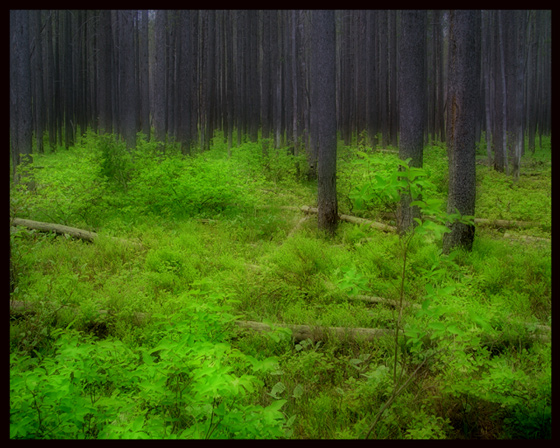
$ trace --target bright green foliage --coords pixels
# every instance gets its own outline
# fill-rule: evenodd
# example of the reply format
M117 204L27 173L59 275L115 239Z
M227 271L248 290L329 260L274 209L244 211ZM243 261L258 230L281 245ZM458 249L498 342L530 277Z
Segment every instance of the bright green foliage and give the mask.
M74 331L55 331L54 353L40 359L11 357L11 396L10 430L12 438L274 438L283 436L284 415L279 411L285 401L277 400L265 407L247 403L246 398L262 385L256 377L247 373L238 373L248 369L263 372L276 368L277 362L271 359L257 365L224 339L229 323L235 319L224 296L191 294L193 302L182 311L169 317L163 316L148 330L155 343L133 350L118 340L110 339L98 341Z
M393 224L390 215L402 191L423 192L417 203L423 216L412 234L401 236L342 221L333 239L317 234L315 216L280 208L285 205L316 205L316 185L306 180L304 157L269 148L268 157L262 155L262 142L247 142L229 151L218 133L211 150L184 157L176 146L149 142L139 135L137 149L129 152L112 137L89 134L78 139L76 147L36 156L27 183L16 186L10 193L11 216L61 223L96 231L100 237L92 243L12 226L10 234L12 300L34 302L33 313L12 311L10 325L10 432L12 438L364 438L382 408L386 407L369 437L402 439L505 438L551 438L551 354L548 327L551 323L551 250L549 242L505 239L504 232L550 238L550 148L525 156L517 184L477 163L477 217L537 221L535 225L520 229L478 226L472 252L457 250L442 256L441 239L447 220L461 217L444 214L447 183L446 145L425 147L423 169L400 169L398 156L364 147L339 150L339 203L343 212ZM399 334L370 341L330 337L317 341L295 341L283 324L399 329ZM274 331L262 333L238 330L236 319L266 322ZM411 307L361 301L366 296L410 303ZM117 243L111 237L119 237L138 244Z

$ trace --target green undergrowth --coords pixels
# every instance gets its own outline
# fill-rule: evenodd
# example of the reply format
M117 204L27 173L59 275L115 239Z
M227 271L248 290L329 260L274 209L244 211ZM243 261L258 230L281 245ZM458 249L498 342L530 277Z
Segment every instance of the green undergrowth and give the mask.
M94 243L19 227L10 229L11 302L33 304L29 311L13 308L10 318L10 438L360 438L425 439L480 438L549 438L551 434L551 359L549 330L542 328L551 325L551 245L544 240L526 240L520 236L551 238L550 145L524 157L519 182L477 164L477 218L530 221L535 225L511 229L478 225L472 253L459 250L441 255L441 225L424 223L406 246L406 275L403 281L403 240L396 235L341 221L335 238L318 233L316 218L282 206L315 206L316 187L303 176L304 157L293 157L286 148L262 153L262 143L246 142L229 153L221 135L215 135L212 150L184 157L172 144L164 147L140 137L138 148L130 153L112 137L87 134L72 148L36 156L27 178L10 192L11 216L68 225L98 232ZM402 184L394 174L399 165L396 155L373 148L339 147L339 212L393 224L394 194ZM447 190L447 162L445 144L425 147L424 170L409 178L423 186L423 196L434 214L444 213ZM366 340L331 336L320 340L296 340L283 324L400 330L400 336ZM239 329L236 320L264 322L274 330L262 333ZM365 301L366 297L398 302L402 291L406 303L401 318L395 306Z

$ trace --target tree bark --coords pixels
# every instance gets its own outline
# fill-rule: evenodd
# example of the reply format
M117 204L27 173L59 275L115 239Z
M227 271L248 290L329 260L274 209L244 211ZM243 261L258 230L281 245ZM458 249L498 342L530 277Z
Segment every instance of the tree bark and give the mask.
M121 132L126 143L126 147L130 150L136 147L136 122L138 110L137 106L138 102L138 90L136 80L136 70L134 44L134 17L135 11L129 10L120 10L118 26L119 25L121 33L119 49L119 58L121 65L120 107Z
M477 11L450 11L449 45L448 116L447 132L449 163L449 187L447 213L455 213L457 209L462 215L474 215L476 194L475 123L479 97L479 91L478 86L480 65L476 58L476 17ZM451 232L444 235L443 244L444 253L449 253L452 248L459 246L471 251L474 239L475 226L456 222L450 224Z
M155 51L154 83L153 116L155 139L160 142L165 143L166 137L166 123L167 117L166 94L166 34L167 14L167 10L157 10L156 15L154 29Z
M312 67L312 113L316 118L315 134L313 140L317 142L318 148L318 228L331 234L335 233L338 222L336 185L336 163L337 141L336 114L336 74L335 70L336 50L335 17L333 10L323 11L315 10L313 14Z
M191 43L191 22L190 11L186 10L180 10L179 15L178 36L179 40L178 57L178 103L179 112L177 123L177 137L181 145L182 153L186 155L190 153L192 137L190 133L191 129L191 72L193 68L192 64Z
M400 54L399 75L399 115L400 129L399 158L404 161L410 158L409 167L423 167L423 154L424 126L426 115L426 81L425 70L426 10L407 10L401 12L401 35L399 43ZM412 199L409 194L402 193L397 212L397 220L399 232L404 233L411 230L415 223L414 218L420 218L419 208L410 206Z
M151 127L150 118L150 91L149 68L149 45L148 10L142 10L141 15L141 20L139 36L139 43L140 49L139 53L140 79L140 120L142 133L145 135L147 140L150 140Z
M12 168L15 181L16 169L19 164L30 162L32 150L32 125L31 69L30 62L29 19L29 10L10 10L10 140L12 159Z
M43 40L41 36L41 10L35 10L29 12L31 20L31 27L33 35L32 52L31 56L33 71L33 94L34 116L34 127L37 152L43 153L44 114L45 104L43 92Z

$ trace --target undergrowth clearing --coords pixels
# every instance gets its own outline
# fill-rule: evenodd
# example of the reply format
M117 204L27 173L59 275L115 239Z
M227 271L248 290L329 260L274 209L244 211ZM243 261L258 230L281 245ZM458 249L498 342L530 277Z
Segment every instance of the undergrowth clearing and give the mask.
M171 146L164 153L157 144L139 138L138 150L130 153L111 136L89 135L70 149L36 156L28 179L10 191L11 217L62 224L96 232L100 236L92 243L15 226L10 233L12 302L34 303L32 310L13 310L10 323L10 432L12 438L364 438L549 438L551 433L551 196L550 141L534 155L525 155L518 183L482 164L477 165L477 218L536 223L528 227L478 225L473 251L441 255L441 238L433 234L413 236L408 249L404 298L414 306L404 307L397 347L391 335L372 340L335 336L294 341L287 325L395 330L398 311L387 303L398 300L402 271L401 241L396 234L342 221L334 239L318 233L316 218L283 206L316 206L316 186L302 175L305 159L277 149L263 159L260 143L245 143L228 154L222 138L216 134L212 150L184 158ZM359 196L378 176L388 176L398 168L396 154L364 148L339 148L339 212L393 225L387 202L381 195ZM445 200L447 190L447 159L444 145L425 147L426 197ZM238 327L237 320L267 323L273 331L255 332ZM367 301L363 297L382 298L386 303ZM139 244L117 243L113 236Z

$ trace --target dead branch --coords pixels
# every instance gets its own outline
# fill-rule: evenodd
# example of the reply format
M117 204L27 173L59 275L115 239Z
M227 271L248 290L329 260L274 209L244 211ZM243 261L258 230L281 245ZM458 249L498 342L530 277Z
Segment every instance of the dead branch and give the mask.
M503 238L514 239L521 239L530 242L542 242L551 243L551 239L547 238L522 235L517 235L508 232L504 233Z
M44 232L53 232L62 235L67 235L90 242L92 242L98 238L98 234L94 232L58 224L49 223L17 218L11 218L10 223L13 225L23 226L32 229ZM141 248L142 244L123 239L114 237L110 237L113 241L121 243L128 244Z
M396 232L396 227L382 223L377 222L366 219L344 214L340 214L339 217L340 220L356 224L365 225L387 232ZM291 206L281 206L280 209L296 211L300 211L306 213L310 213L317 214L319 210L315 207L303 206L299 207Z
M366 340L371 341L393 333L393 330L385 329L355 328L333 327L327 327L303 325L282 324L278 324L278 327L285 327L292 330L292 336L296 342L308 339L315 341L322 340L330 336L342 339L347 338L351 340ZM267 332L274 330L269 325L252 321L235 321L240 328L263 332Z

